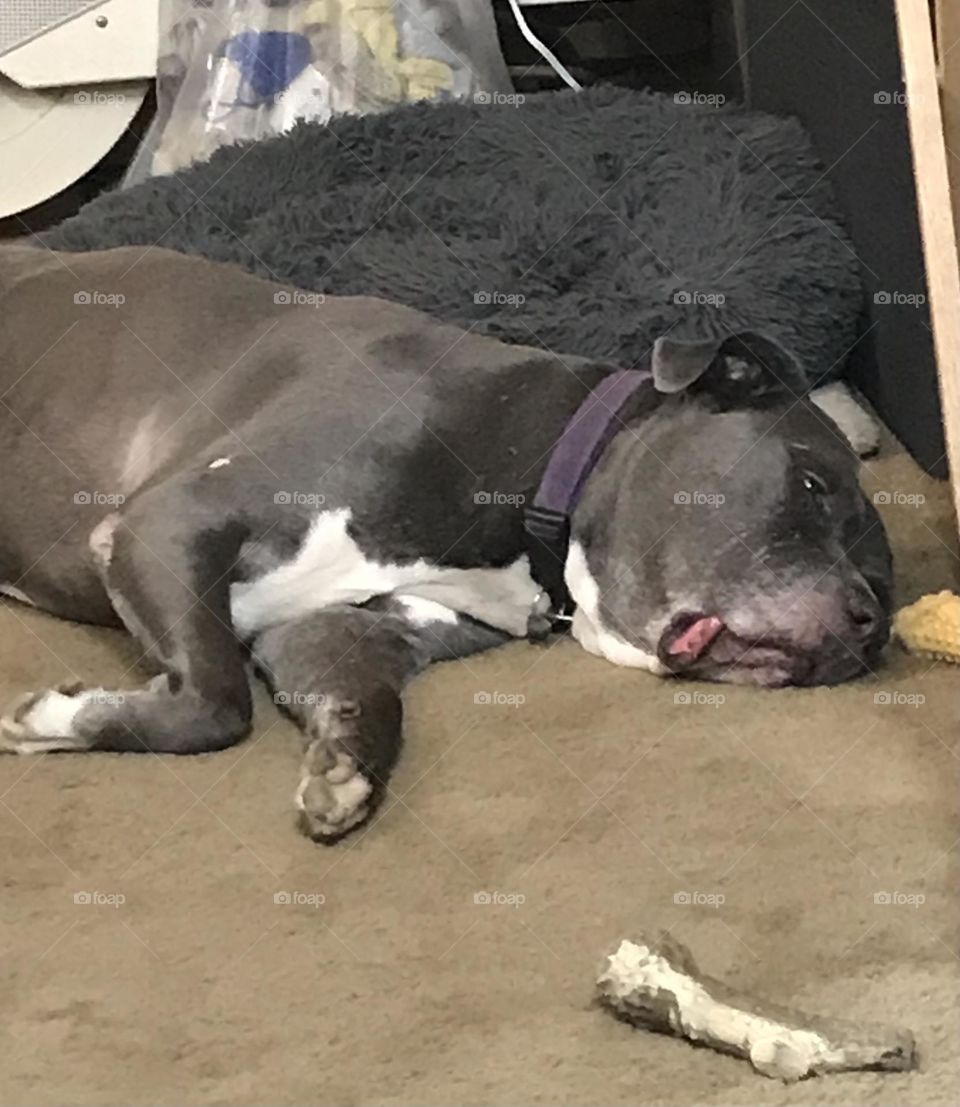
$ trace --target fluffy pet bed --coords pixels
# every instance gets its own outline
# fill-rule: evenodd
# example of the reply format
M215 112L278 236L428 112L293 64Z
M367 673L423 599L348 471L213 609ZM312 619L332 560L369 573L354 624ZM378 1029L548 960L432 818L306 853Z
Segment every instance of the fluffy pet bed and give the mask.
M339 118L330 126L309 125L260 144L226 148L188 171L100 197L44 238L49 246L67 250L101 249L123 244L156 244L242 265L255 272L324 293L379 295L506 339L632 364L661 333L702 337L744 327L761 330L796 352L813 381L839 364L855 337L861 292L856 262L808 138L798 122L732 106L718 109L676 103L668 97L603 86L589 91L540 94L521 104L417 104L380 115Z

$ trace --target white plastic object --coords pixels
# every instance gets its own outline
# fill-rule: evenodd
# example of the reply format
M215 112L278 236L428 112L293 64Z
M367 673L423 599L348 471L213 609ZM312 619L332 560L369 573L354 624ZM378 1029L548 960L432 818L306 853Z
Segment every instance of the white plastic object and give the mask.
M158 0L17 0L16 6L0 5L0 218L16 214L45 201L83 177L114 146L134 118L149 89L156 68Z

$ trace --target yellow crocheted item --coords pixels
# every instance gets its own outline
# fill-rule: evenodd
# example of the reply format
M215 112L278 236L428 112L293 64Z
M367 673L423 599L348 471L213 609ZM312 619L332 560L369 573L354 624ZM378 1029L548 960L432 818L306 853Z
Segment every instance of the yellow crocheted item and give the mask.
M954 663L960 663L960 596L948 591L943 591L936 594L927 595L899 611L894 618L894 631L909 651L915 653Z

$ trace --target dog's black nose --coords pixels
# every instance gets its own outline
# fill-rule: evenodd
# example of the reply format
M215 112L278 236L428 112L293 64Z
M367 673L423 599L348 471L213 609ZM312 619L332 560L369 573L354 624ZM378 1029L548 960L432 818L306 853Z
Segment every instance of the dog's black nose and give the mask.
M852 586L848 601L848 611L851 621L859 634L864 640L869 641L881 634L884 634L887 621L887 615L874 592L865 581L857 581Z

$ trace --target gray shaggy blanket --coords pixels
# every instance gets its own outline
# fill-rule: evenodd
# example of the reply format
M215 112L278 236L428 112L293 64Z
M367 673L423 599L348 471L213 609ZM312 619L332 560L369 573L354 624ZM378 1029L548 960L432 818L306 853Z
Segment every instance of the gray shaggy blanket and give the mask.
M530 96L519 108L511 104L416 104L381 115L338 118L329 126L305 125L278 139L221 149L206 164L100 197L44 237L49 246L66 250L100 249L125 244L158 245L239 264L257 273L323 293L375 295L419 308L440 318L513 341L634 364L661 333L703 338L739 329L758 329L794 350L813 380L838 367L855 336L861 295L857 264L807 136L798 122L732 106L717 109L673 102L673 98L611 87Z

